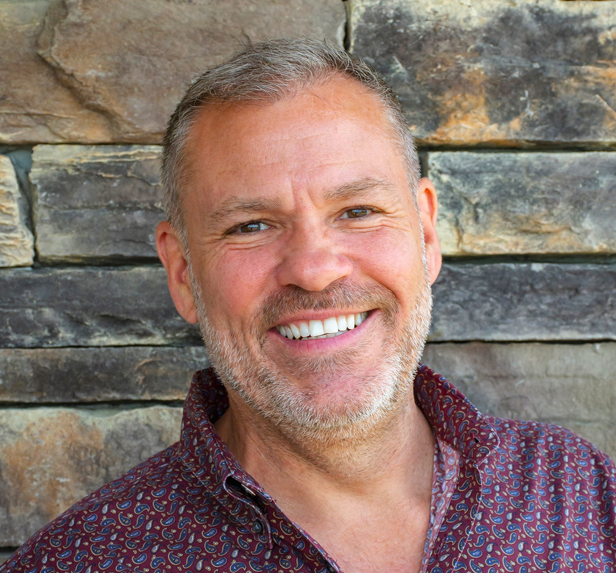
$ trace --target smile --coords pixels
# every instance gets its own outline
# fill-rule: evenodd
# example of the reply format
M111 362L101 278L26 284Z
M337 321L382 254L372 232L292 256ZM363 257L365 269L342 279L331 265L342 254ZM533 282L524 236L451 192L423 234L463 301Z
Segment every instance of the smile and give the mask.
M279 333L289 339L316 339L329 338L337 336L360 325L368 317L368 312L363 312L359 313L327 318L323 320L316 320L302 321L275 326Z

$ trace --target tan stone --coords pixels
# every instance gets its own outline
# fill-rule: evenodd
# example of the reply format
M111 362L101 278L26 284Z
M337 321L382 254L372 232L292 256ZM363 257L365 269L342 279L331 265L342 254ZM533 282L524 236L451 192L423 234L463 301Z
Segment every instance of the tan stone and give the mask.
M0 156L0 267L21 266L31 265L33 261L33 236L26 223L25 201L21 196L14 169L9 158L5 156Z
M0 0L0 76L1 80L0 97L0 143L28 143L74 141L95 142L112 140L113 134L107 118L98 112L84 107L70 90L59 82L53 70L37 53L37 39L40 33L46 13L53 0Z
M200 71L230 55L241 43L270 37L307 35L341 40L346 11L341 0L272 0L257 2L242 0L109 0L102 2L85 2L81 0L29 0L22 2L0 0L0 76L6 85L0 104L0 142L133 142L158 143L170 114L193 76Z
M122 474L135 465L179 439L181 408L156 406L148 408L130 410L114 409L101 410L69 409L64 408L14 409L0 411L0 539L0 546L15 546L22 543L37 530L81 498Z

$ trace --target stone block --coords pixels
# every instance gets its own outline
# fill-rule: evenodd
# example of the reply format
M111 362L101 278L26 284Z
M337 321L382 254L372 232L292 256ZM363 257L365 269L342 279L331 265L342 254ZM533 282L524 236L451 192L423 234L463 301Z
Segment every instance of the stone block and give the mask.
M106 483L118 477L135 465L178 440L181 420L181 408L156 406L142 409L73 409L61 408L9 409L0 411L0 536L0 546L16 546L21 544L36 531L77 501Z
M0 0L0 76L2 80L0 90L0 143L24 144L42 142L69 142L73 141L94 142L113 141L114 134L108 118L97 110L83 106L74 93L59 82L53 68L46 63L37 52L37 42L48 10L55 0Z
M611 265L567 264L521 264L499 263L495 264L445 264L434 286L434 307L431 340L460 341L483 340L491 341L540 340L616 340L616 268Z
M118 268L90 267L23 269L9 269L0 274L0 348L81 346L172 345L200 344L200 335L197 327L184 322L176 312L167 290L165 269L156 266ZM611 265L571 264L497 264L445 264L434 288L435 302L431 340L442 341L584 340L616 340L616 269Z
M157 259L154 236L157 223L165 218L162 206L162 189L160 185L160 164L161 148L153 146L109 146L43 145L34 148L32 169L30 178L35 187L33 207L36 221L37 251L40 260L45 262L97 260L120 260L125 257Z
M27 210L26 203L20 192L15 172L9 158L0 154L0 267L22 266L31 265L33 261L33 239L32 234L27 225Z
M458 388L484 413L505 418L534 420L561 425L578 433L612 456L616 458L616 386L613 381L616 370L616 343L574 344L521 343L500 344L474 342L459 344L427 344L422 360L433 369L446 377Z
M427 175L434 182L439 198L438 232L444 255L542 254L555 253L612 254L616 252L616 153L601 152L579 153L517 153L437 152L427 154Z
M110 0L103 2L83 2L79 0L28 0L21 2L2 0L0 6L0 73L5 86L0 103L0 142L27 143L35 142L50 143L73 142L81 143L124 142L159 143L170 114L194 75L228 56L243 43L275 36L310 36L331 38L340 43L345 21L345 7L339 0L275 0L264 2L247 2L243 0L150 0L145 4L140 0Z
M138 400L184 400L193 372L209 366L203 346L179 347L106 347L39 349L0 349L0 402L66 403L75 402L100 402Z
M616 2L558 2L550 0L433 0L424 3L413 0L350 0L351 51L381 72L399 95L411 129L422 145L464 145L527 146L554 143L601 147L616 144L616 37L613 31L616 24Z
M113 268L89 267L22 269L12 269L0 273L0 338L0 347L114 346L139 345L165 345L200 344L200 334L198 328L185 322L176 311L168 292L165 270L159 266Z

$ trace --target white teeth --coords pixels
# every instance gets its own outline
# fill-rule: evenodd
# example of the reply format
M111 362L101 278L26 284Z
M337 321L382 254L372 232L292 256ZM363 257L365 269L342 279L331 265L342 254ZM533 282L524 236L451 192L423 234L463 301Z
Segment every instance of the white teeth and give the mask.
M335 333L339 332L338 331L338 325L337 318L334 317L326 319L323 322L323 329L326 334Z
M361 324L368 316L367 312L331 317L324 320L312 320L308 322L290 323L287 325L280 325L275 328L284 336L290 339L311 338L330 338L342 334L347 330L352 330Z
M323 326L323 322L319 320L311 320L309 323L310 336L314 336L313 337L325 334L324 328Z
M310 335L310 331L307 323L305 322L300 322L299 327L301 336L304 337L309 337Z
M338 329L339 331L343 331L347 329L347 323L346 316L339 316L337 320L338 325Z

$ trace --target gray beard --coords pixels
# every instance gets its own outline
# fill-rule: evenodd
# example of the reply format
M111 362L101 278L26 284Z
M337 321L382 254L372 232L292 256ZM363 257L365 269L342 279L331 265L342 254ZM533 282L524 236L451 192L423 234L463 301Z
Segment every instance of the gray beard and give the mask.
M382 366L376 374L365 376L359 381L361 398L349 397L340 408L316 404L312 392L299 390L263 352L256 354L235 339L234 335L212 327L205 308L199 287L189 266L193 294L202 335L212 366L227 389L236 393L264 421L274 426L281 435L296 444L316 442L332 446L338 443L359 442L366 440L379 425L384 425L411 398L414 380L430 327L432 304L431 288L426 275L412 310L397 339L384 349ZM340 284L319 293L313 293L297 289L274 295L266 303L262 312L253 318L253 333L262 351L267 329L279 316L305 309L317 310L331 308L379 308L388 326L395 327L400 319L397 301L392 293L382 286L365 289ZM358 345L350 351L340 351L331 357L302 360L301 364L292 364L293 371L300 375L311 375L322 379L349 374L357 356L372 349Z

